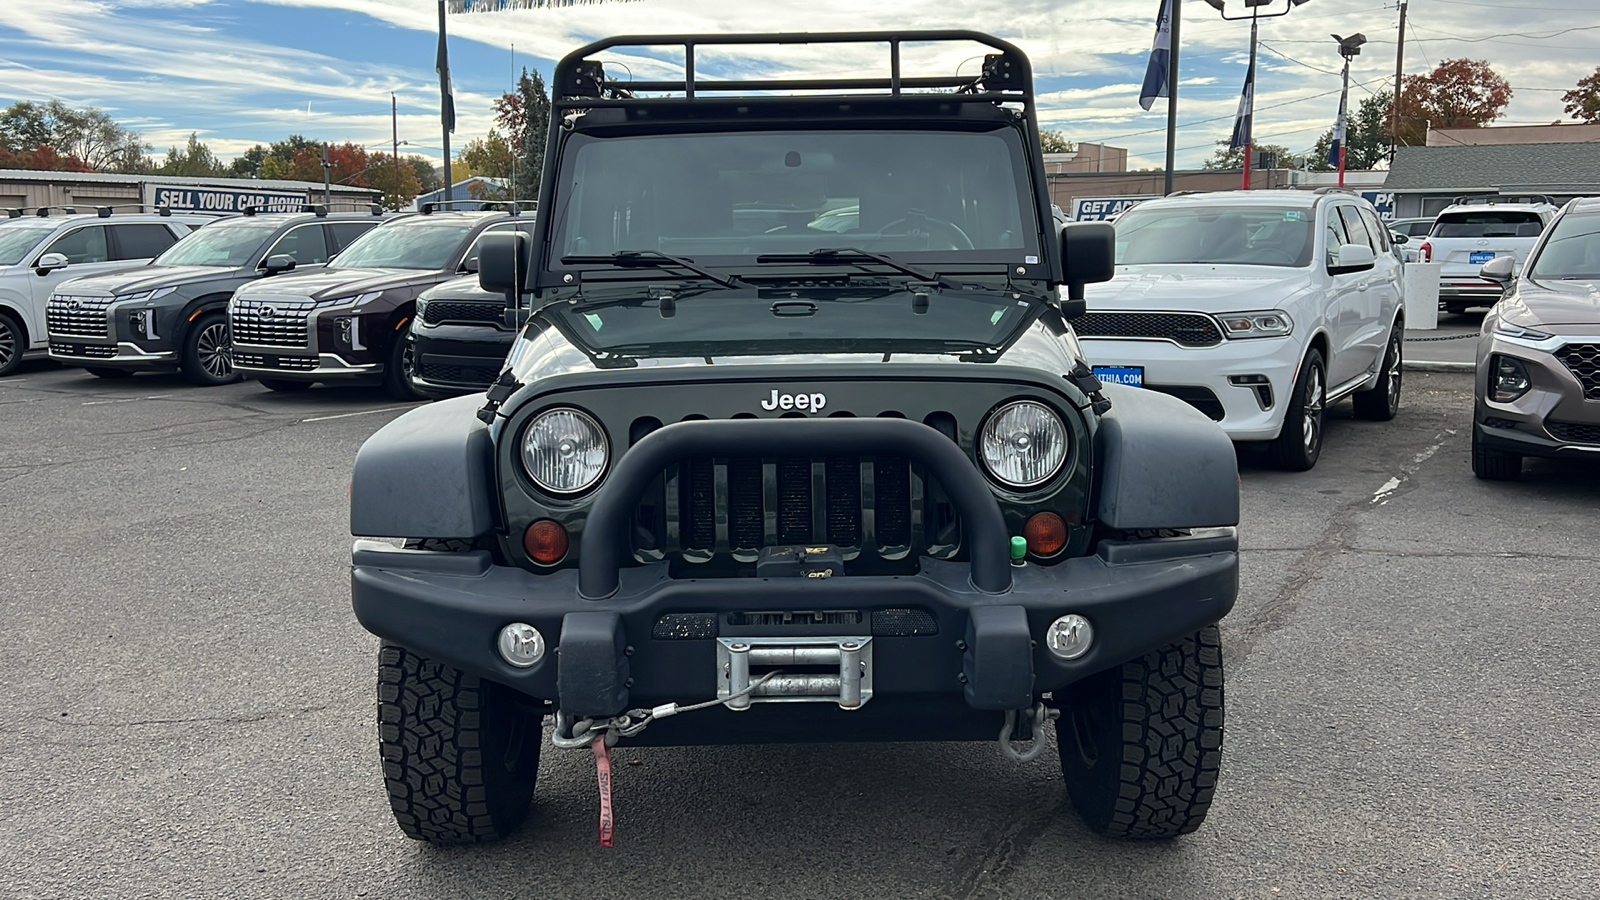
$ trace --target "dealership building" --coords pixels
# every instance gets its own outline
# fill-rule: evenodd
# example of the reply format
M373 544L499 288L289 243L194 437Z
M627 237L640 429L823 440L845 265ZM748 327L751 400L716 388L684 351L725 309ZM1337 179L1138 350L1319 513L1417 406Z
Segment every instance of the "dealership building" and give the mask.
M298 211L308 203L328 204L331 210L353 210L382 200L378 190L334 185L325 194L323 184L297 181L20 170L0 170L0 209L19 209L29 215L44 207L59 213L69 208L88 213L100 207L111 207L119 212L154 211L164 206L176 211L225 214L241 212L251 205L262 211Z

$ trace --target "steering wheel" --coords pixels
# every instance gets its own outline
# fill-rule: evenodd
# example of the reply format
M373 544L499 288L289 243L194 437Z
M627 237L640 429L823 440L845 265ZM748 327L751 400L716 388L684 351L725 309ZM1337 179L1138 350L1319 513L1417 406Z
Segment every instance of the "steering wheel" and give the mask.
M926 223L944 230L947 235L955 239L949 242L955 245L950 249L975 249L975 245L967 234L958 226L951 222L919 213L912 213L887 223L878 229L879 234L910 234L910 229L897 232L895 226Z

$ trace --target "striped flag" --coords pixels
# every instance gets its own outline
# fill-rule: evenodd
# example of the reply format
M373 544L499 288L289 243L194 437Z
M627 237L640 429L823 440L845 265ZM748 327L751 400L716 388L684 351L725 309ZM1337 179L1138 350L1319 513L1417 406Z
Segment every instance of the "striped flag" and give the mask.
M1229 145L1229 150L1247 147L1251 141L1251 121L1253 113L1253 94L1255 78L1255 66L1253 60L1248 69Z
M1139 105L1148 112L1157 97L1170 97L1168 78L1171 53L1171 0L1162 0L1155 36L1139 98Z
M1347 94L1342 93L1336 122L1333 132L1328 159L1328 164L1336 166L1340 165L1343 154L1346 137L1347 117Z

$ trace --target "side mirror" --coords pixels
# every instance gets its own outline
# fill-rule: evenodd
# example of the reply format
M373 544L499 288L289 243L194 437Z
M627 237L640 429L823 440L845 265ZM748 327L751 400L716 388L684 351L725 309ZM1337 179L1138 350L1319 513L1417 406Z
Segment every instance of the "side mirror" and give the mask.
M1346 244L1341 244L1338 250L1335 263L1328 268L1329 274L1337 275L1372 269L1375 264L1376 257L1374 251L1368 245Z
M1401 245L1408 243L1410 239L1407 235L1399 232L1390 232L1390 239L1392 244Z
M288 254L276 254L266 258L261 266L268 276L293 270L296 266L296 262L293 257Z
M54 270L69 266L69 260L65 255L58 253L45 253L35 263L36 274L43 276Z
M460 267L460 273L475 274L479 272L480 268L480 259L476 256L467 258L463 261Z
M1112 225L1101 222L1075 222L1064 225L1060 231L1063 272L1063 282L1066 288L1066 298L1062 303L1062 315L1068 319L1080 317L1088 312L1083 292L1085 284L1109 281L1115 273L1115 231Z
M478 260L479 285L484 291L505 296L507 308L514 309L519 305L521 296L527 290L529 245L527 237L520 232L485 234L481 239Z
M1514 256L1497 256L1482 265L1479 270L1479 278L1505 285L1512 280L1514 264Z

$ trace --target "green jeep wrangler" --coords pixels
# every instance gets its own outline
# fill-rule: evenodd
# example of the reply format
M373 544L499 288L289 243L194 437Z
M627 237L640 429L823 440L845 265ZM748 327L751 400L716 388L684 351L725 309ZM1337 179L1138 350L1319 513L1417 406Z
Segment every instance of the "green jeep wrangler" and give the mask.
M507 322L526 322L491 390L414 409L377 432L358 453L352 483L353 604L358 620L380 639L378 724L384 779L398 823L409 837L442 844L502 838L520 823L531 800L542 745L592 751L608 785L608 746L803 741L998 740L1002 753L1025 762L1045 748L1052 725L1072 803L1096 832L1159 839L1193 831L1207 814L1219 770L1224 682L1216 624L1236 601L1239 494L1234 448L1218 426L1177 398L1097 381L1068 323L1084 311L1083 285L1112 277L1112 227L1054 223L1042 161L1029 61L1014 45L974 32L614 37L577 50L557 64L539 215L531 233L485 236L479 281L507 301ZM887 51L887 73L828 80L708 80L696 74L697 53L798 42ZM686 62L683 80L612 80L601 55L673 46ZM911 62L980 45L964 74L910 75Z

